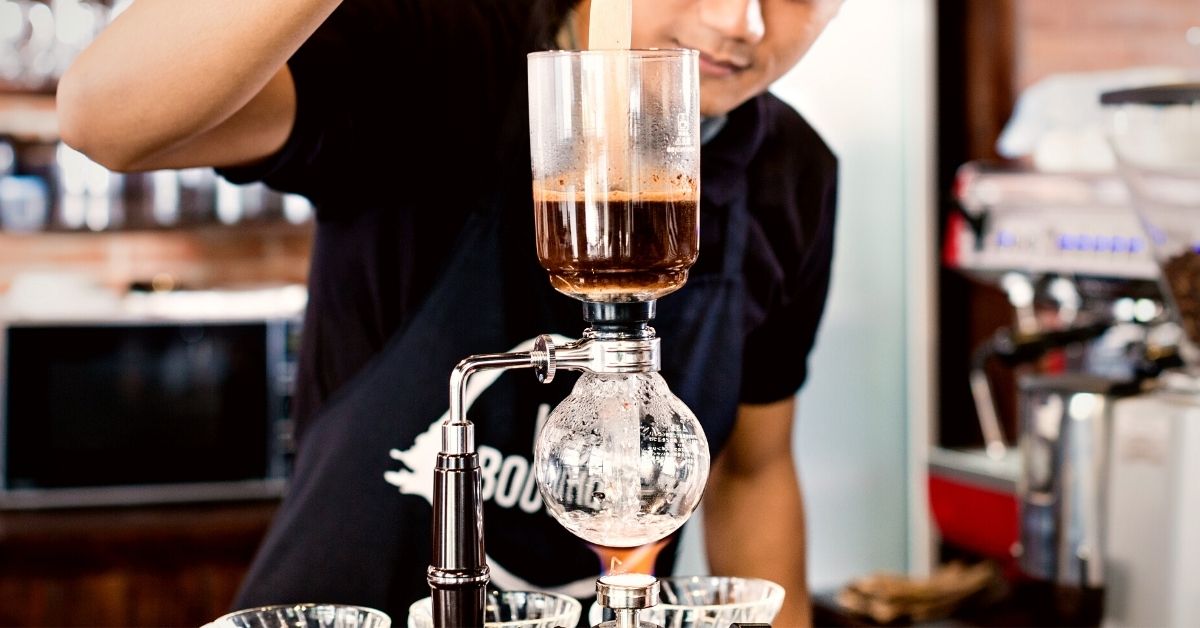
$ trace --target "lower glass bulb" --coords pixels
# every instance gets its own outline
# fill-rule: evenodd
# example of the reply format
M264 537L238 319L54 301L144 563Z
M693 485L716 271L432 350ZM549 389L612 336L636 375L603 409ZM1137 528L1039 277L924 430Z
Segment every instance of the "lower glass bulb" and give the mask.
M706 484L710 463L709 446L700 423L684 403L672 394L659 373L611 374L583 374L568 397L550 414L535 444L535 472L542 497L549 513L571 532L593 544L611 547L636 547L662 539L679 528L698 506Z

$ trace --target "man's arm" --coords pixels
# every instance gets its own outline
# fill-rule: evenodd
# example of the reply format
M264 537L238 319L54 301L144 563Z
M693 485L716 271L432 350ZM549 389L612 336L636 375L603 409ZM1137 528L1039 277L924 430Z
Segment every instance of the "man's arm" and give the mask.
M811 612L806 580L806 544L804 508L792 452L792 425L796 405L794 397L783 401L761 405L741 405L730 441L712 468L704 501L706 548L711 571L717 575L761 577L781 584L786 592L784 605L773 624L780 627L798 627L811 625Z
M58 108L61 132L65 142L116 171L197 165L233 165L266 157L284 145L295 115L295 93L285 62L338 6L341 0L206 0L202 2L175 2L164 0L138 0L114 21L75 61L58 84Z

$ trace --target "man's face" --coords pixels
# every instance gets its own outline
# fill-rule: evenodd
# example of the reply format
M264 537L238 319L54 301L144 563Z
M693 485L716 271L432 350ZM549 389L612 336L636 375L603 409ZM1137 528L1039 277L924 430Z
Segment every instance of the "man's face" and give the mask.
M723 115L762 91L796 64L835 14L842 0L634 0L632 44L636 48L691 48L700 51L701 99L701 114L705 116Z

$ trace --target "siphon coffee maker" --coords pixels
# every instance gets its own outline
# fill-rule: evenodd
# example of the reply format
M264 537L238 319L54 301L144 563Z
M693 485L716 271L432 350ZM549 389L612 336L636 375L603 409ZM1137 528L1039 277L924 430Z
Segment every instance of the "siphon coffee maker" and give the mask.
M543 334L529 352L473 355L461 361L450 375L450 407L435 471L432 563L428 571L436 627L483 626L488 568L485 561L479 462L463 403L468 378L481 371L532 368L541 382L550 382L560 368L583 372L571 393L549 416L534 446L536 478L548 512L570 531L596 546L635 547L658 541L678 529L699 505L711 463L707 440L696 417L668 388L660 373L660 340L651 326L657 299L682 287L697 256L699 240L699 98L698 53L690 50L592 50L533 53L528 57L531 158L537 256L555 290L581 301L587 328L580 339L559 345ZM599 596L620 608L621 625L637 625L636 612L657 597L657 581L649 576L598 582Z

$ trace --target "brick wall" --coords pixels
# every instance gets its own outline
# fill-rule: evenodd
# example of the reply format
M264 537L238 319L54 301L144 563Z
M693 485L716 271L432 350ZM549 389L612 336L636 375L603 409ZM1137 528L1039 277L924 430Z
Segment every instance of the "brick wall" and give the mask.
M1015 4L1015 47L1014 84L1019 91L1041 78L1054 73L1114 69L1146 65L1171 65L1200 70L1200 0L1018 0ZM1191 39L1197 43L1189 43L1188 31L1193 28Z

